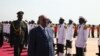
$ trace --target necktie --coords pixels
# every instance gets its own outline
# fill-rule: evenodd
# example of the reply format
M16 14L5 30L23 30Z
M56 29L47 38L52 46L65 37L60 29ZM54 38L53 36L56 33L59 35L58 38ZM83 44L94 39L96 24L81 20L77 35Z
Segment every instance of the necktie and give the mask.
M49 34L47 30L45 29L43 29L44 34L46 35L47 39L49 39Z

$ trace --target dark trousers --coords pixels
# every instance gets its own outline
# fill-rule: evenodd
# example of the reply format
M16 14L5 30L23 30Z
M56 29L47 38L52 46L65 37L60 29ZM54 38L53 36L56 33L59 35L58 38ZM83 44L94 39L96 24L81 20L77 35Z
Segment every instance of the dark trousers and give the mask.
M58 52L64 53L64 45L62 44L57 44L57 53L60 53Z
M57 35L57 32L55 32L55 39Z
M99 50L99 56L100 56L100 45L98 46Z
M85 53L87 50L85 46L84 51Z
M74 32L73 38L74 36L74 39L77 35L77 32Z
M23 45L19 45L15 44L14 47L14 56L21 56L22 48L23 50Z
M99 32L97 32L97 36L99 39Z
M76 56L84 56L84 48L76 47Z
M94 32L91 32L92 36L93 39L94 37Z
M90 30L89 32L88 39L90 36Z
M3 43L3 36L0 32L0 47L2 47Z
M72 46L72 41L68 40L66 40L66 49L66 54L70 54L71 53L67 53L68 49L67 51L67 48L70 48L71 50Z

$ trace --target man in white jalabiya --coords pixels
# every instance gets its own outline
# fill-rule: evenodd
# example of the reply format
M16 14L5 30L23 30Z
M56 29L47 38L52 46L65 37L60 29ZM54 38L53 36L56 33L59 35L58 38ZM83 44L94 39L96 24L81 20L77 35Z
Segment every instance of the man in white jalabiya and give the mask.
M69 22L67 26L66 39L66 54L67 56L71 56L71 55L72 51L71 53L72 45L72 40L74 33L74 28L73 21L71 20L69 20Z
M58 56L64 56L64 47L65 37L66 27L65 29L64 19L62 18L61 17L59 21L58 32L58 39L57 50Z
M76 56L86 56L84 54L84 50L86 47L87 38L88 38L87 34L88 30L87 31L87 26L85 25L86 21L83 17L80 17L79 20L78 31L78 35L76 41L76 45L75 43L76 47Z

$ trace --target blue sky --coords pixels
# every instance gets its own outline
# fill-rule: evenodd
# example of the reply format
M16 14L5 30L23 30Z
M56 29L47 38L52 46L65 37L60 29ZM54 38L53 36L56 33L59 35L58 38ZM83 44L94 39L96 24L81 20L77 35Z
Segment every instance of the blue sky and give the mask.
M58 23L59 18L62 17L64 18L66 23L67 23L69 19L71 19L76 23L78 23L78 20L79 16L82 16L87 19L88 22L86 23L95 24L99 24L100 20L99 22L100 18L100 8L99 4L100 6L100 1L98 0L0 0L0 21L11 20L15 20L17 19L16 14L17 12L21 10L22 12L23 10L25 14L24 15L24 19L22 20L33 20L37 21L39 15L44 14L44 15L52 20L52 22L57 23Z

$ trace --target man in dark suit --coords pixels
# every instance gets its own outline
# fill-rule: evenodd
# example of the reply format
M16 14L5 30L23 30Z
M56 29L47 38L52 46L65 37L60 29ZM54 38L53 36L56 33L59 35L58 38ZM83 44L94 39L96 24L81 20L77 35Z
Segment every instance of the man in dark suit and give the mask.
M51 46L52 45L53 47L53 43L51 44L50 43L50 37L47 36L46 33L49 35L48 33L50 32L47 33L46 30L47 23L46 18L44 15L40 15L39 18L38 22L39 26L31 30L29 34L29 38L28 49L28 56L55 56L50 54L52 54L52 52L51 48L52 50Z
M23 46L27 44L27 40L28 34L27 24L23 21L22 22L24 12L23 11L19 11L17 14L17 16L18 20L16 20L11 23L10 30L10 42L11 48L13 45L14 49L14 56L20 56L21 52L22 52Z

